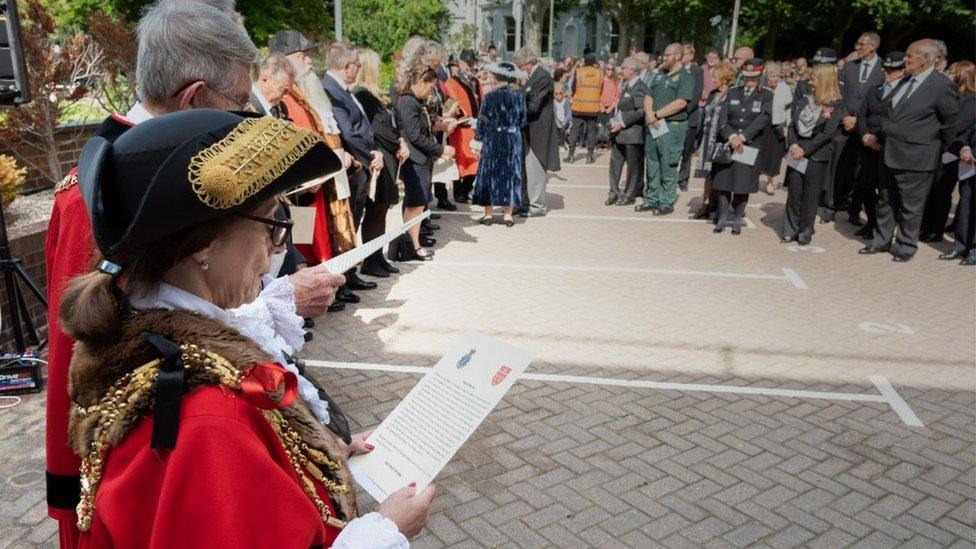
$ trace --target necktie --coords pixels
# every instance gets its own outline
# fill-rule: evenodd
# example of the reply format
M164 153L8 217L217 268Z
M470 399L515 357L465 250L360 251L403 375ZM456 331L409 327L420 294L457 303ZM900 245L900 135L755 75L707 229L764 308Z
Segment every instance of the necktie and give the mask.
M904 93L900 97L896 106L899 106L905 102L910 96L916 83L916 79L914 77L910 79Z
M869 68L867 63L862 61L861 65L861 69L860 82L863 83L867 80L868 76L868 68Z

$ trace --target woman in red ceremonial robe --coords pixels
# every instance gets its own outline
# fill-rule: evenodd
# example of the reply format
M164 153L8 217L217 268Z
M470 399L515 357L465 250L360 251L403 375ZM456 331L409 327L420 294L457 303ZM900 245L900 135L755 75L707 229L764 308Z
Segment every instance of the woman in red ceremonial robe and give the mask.
M85 145L78 173L82 194L94 197L87 206L95 243L105 258L98 271L75 278L64 293L59 316L65 333L77 342L70 369L69 393L73 403L68 438L81 461L81 498L78 508L79 547L247 547L290 548L323 547L400 548L425 525L433 489L416 494L411 486L391 494L376 512L357 518L355 495L346 461L351 452L371 449L359 440L342 442L327 430L329 403L302 388L308 382L288 360L293 343L229 312L256 299L273 254L282 251L291 223L274 218L280 193L338 169L341 162L315 134L271 117L245 118L232 113L200 109L164 115L139 124L113 142L96 136ZM302 318L293 313L274 318L280 335L301 327Z
M464 50L458 60L459 70L441 85L447 97L456 100L460 113L444 113L448 116L455 116L459 119L469 118L474 122L478 118L482 97L480 84L474 73L475 56L472 50ZM454 186L454 197L456 201L466 203L470 200L469 196L478 170L478 157L471 148L471 143L475 137L475 128L473 124L460 124L448 137L448 142L455 150L455 161L457 165L460 179Z

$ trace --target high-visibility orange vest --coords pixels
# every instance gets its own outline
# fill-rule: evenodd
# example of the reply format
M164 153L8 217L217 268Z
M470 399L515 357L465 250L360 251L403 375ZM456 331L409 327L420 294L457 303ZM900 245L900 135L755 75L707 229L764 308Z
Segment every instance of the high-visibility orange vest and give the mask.
M600 99L602 90L603 78L603 72L601 68L596 66L585 66L576 71L574 79L574 91L572 101L572 110L574 113L587 114L598 114L600 111Z

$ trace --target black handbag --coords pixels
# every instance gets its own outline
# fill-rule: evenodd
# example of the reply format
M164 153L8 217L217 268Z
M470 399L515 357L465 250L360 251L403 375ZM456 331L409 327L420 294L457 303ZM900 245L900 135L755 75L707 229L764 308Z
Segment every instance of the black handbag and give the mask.
M732 163L732 153L731 148L728 143L716 143L711 156L711 162L714 164L728 164Z

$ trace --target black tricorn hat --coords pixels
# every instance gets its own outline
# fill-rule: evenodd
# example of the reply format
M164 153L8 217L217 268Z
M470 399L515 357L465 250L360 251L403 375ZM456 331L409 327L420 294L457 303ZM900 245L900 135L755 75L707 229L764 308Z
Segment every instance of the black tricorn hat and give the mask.
M888 53L883 60L882 67L885 69L894 70L904 68L904 61L905 53L901 51L894 51Z
M148 120L128 130L113 143L96 136L85 144L79 159L79 185L89 213L96 245L109 258L150 244L179 231L205 222L239 213L279 193L338 170L342 162L315 134L276 118L206 109L194 109L165 115Z

